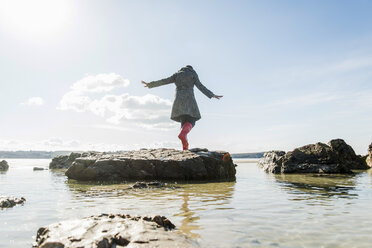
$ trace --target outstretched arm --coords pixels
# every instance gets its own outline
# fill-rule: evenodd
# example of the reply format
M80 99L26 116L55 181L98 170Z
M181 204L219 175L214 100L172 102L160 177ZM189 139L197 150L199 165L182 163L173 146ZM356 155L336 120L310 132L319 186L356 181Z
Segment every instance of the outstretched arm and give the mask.
M216 95L204 86L200 81L197 75L196 74L195 80L195 84L198 89L205 95L209 98L214 98L219 99L224 96L218 96Z
M160 86L172 83L175 81L175 74L171 75L173 76L167 78L156 81L153 81L149 83L147 83L143 81L141 81L145 86L143 87L146 87L151 88Z

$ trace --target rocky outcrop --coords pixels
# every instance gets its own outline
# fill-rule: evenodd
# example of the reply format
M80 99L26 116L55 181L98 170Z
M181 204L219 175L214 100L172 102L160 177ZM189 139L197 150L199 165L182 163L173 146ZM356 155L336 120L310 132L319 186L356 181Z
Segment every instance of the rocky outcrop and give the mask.
M369 169L370 168L363 157L359 155L356 155L352 147L345 142L344 140L340 139L335 139L330 141L329 140L328 144L332 149L332 150L336 152L341 163L343 164L350 169L361 170Z
M209 151L205 150L192 152L193 151L183 151L172 149L143 149L136 151L123 152L114 154L96 154L86 157L77 158L74 163L70 166L66 172L67 177L71 179L82 180L182 180L217 180L228 181L235 180L235 176L236 170L232 160L228 153L221 151Z
M146 217L132 217L128 215L115 214L117 215L100 214L102 215L88 217L78 220L65 221L42 227L37 231L36 242L33 247L90 247L94 248L105 247L173 247L198 247L197 243L188 239L183 235L179 234L175 231L171 231L176 227L164 216Z
M94 155L103 154L105 153L93 152L89 152L79 153L73 152L69 155L62 155L54 157L50 163L49 166L50 169L66 169L71 166L71 165L75 160L77 158L82 157L86 157Z
M273 173L352 173L351 169L366 169L368 168L365 161L361 156L357 156L352 148L340 139L330 140L329 144L320 143L312 144L297 148L290 152L285 153L284 151L276 151L266 152L263 157L259 162L259 166L263 168L266 172Z
M0 171L7 171L9 167L8 163L6 162L8 161L3 160L1 161L0 162Z
M20 198L11 197L7 196L0 196L0 209L6 208L10 208L13 207L18 204L23 204L26 200L26 199L22 197Z

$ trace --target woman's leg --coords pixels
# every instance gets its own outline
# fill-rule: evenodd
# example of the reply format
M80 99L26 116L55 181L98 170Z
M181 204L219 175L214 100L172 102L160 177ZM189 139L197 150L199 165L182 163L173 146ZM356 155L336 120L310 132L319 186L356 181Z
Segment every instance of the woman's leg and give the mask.
M189 144L188 145L187 134L190 132L193 127L192 123L188 122L187 122L183 124L180 134L179 133L178 137L181 141L182 142L183 150L188 150Z

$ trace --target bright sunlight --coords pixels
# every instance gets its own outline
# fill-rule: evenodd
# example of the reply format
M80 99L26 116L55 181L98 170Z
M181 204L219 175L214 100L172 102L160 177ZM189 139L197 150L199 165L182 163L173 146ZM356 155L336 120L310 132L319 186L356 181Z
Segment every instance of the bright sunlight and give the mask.
M50 37L59 32L65 27L66 27L71 16L71 1L55 0L2 0L0 3L0 25L12 34L22 36L22 38L33 39L37 39L45 37Z

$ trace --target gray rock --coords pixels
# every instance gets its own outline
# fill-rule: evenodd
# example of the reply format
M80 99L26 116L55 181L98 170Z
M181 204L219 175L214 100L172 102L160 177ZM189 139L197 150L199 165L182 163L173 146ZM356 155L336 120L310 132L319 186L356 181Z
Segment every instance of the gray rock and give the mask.
M26 200L25 198L21 197L22 198L18 198L7 196L0 196L0 209L7 208L9 208L13 207L18 204L23 204Z
M297 148L290 152L285 153L284 151L273 151L265 153L263 158L259 162L259 166L263 168L266 172L273 173L348 173L352 173L351 169L366 169L368 168L365 161L362 157L355 154L354 150L341 139L337 139L335 140L331 140L328 144L320 143L312 144Z
M9 169L9 165L8 165L7 161L3 160L1 161L0 162L0 171L7 171Z
M165 216L146 217L123 215L118 214L114 215L102 214L97 216L93 216L77 220L64 221L40 228L37 232L36 241L33 247L38 247L42 248L51 247L69 247L73 248L78 247L90 247L94 248L107 247L107 248L116 247L198 247L198 244L173 230L175 227Z
M46 170L46 168L40 167L33 167L33 170L36 171Z
M69 179L83 180L215 180L230 181L235 180L235 176L236 170L232 160L228 153L221 151L211 151L195 152L161 148L162 149L142 149L138 151L132 151L113 154L93 154L90 156L77 158L73 164L68 169L65 173Z
M90 151L90 152L79 153L73 152L69 155L62 155L54 157L50 163L49 166L50 169L65 169L69 168L76 158L82 157L86 157L99 154L104 154L106 153L102 153Z

